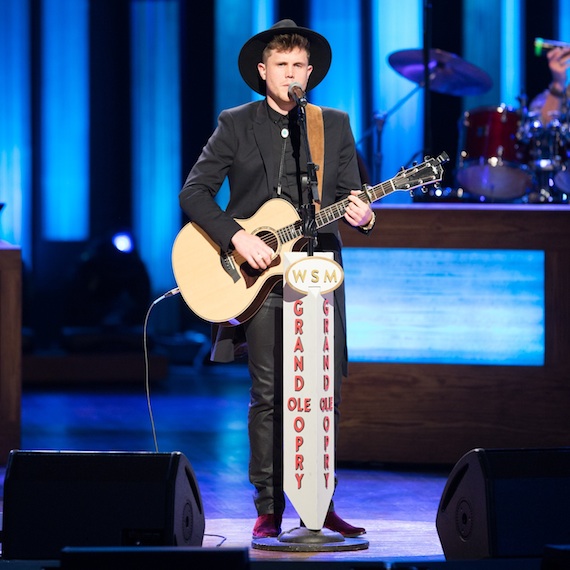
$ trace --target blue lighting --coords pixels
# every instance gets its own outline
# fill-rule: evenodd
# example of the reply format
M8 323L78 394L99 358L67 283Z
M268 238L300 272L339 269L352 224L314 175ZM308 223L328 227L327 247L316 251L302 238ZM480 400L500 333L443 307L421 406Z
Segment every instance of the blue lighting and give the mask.
M29 62L30 53L29 36L29 0L3 0L2 5L2 15L0 19L0 116L0 203L6 204L0 216L0 238L10 243L21 246L23 258L30 259L31 250L31 122L29 102L30 96L30 85Z
M361 23L361 3L342 0L313 0L311 4L310 27L326 37L331 45L333 55L331 67L324 81L310 95L309 99L319 105L341 109L349 114L355 138L360 140L362 129L362 102L360 96L363 86L361 59L361 38L362 34Z
M343 256L347 297L348 344L350 361L375 362L462 364L539 366L544 364L545 341L544 255L542 251L514 250L453 250L345 248Z
M239 52L243 44L253 35L269 28L275 23L275 0L218 0L216 4L215 19L215 68L216 72L215 81L215 112L212 121L214 127L218 115L223 109L230 108L244 103L250 100L257 100L263 97L248 87L241 77L237 64ZM229 184L226 179L215 199L220 206L225 209L229 200Z
M44 0L42 6L42 128L41 132L42 160L43 235L45 239L70 241L87 239L89 232L89 52L88 0Z
M131 9L132 43L132 105L133 191L134 229L140 248L140 254L149 272L154 290L160 291L172 288L171 247L180 225L180 211L176 197L180 187L181 159L179 53L179 1L141 0L132 2Z
M570 41L570 0L558 0L558 12L557 16L558 26L558 38L562 41Z
M392 69L388 62L388 56L393 52L405 49L422 49L422 0L401 0L395 1L373 0L371 14L373 24L372 37L372 67L365 88L372 88L374 113L387 114L372 169L374 184L393 177L403 165L408 165L418 152L421 158L423 146L423 94L421 90L411 95L417 85L401 76ZM386 198L384 202L399 202L408 203L412 200L408 194L397 192ZM370 125L374 124L374 118L369 116Z
M501 8L501 102L513 107L518 107L517 98L524 92L525 78L523 72L525 67L523 57L524 51L522 47L521 30L523 29L522 18L521 0L503 0Z
M468 110L481 106L495 105L502 103L512 107L518 107L517 97L524 91L524 67L522 43L522 35L524 16L521 0L463 0L463 57L487 72L493 80L493 87L484 94L464 97L464 109Z

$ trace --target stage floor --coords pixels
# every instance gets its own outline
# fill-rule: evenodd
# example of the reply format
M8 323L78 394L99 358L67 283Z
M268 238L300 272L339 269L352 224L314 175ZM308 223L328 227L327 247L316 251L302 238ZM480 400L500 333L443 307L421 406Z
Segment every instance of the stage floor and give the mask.
M251 532L256 516L252 501L252 489L247 478L248 448L246 423L249 383L244 365L206 366L199 369L188 366L172 367L168 380L151 383L150 397L158 447L161 452L181 451L193 466L204 504L206 523L204 547L248 547L251 562L289 561L322 562L378 562L378 568L397 562L443 561L444 557L435 526L438 504L451 466L387 465L341 465L337 472L339 481L335 497L336 511L351 523L366 527L368 546L365 550L303 553L258 550L251 548ZM143 379L139 385L73 385L25 386L22 398L22 449L35 450L156 451ZM283 526L284 530L299 526L298 518L292 507L288 505ZM3 485L4 468L0 472L0 481Z

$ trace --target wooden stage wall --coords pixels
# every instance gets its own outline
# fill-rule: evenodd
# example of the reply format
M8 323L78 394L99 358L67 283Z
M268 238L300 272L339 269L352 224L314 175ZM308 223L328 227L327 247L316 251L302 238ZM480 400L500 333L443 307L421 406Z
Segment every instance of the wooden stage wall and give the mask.
M0 240L0 465L5 464L10 450L19 447L20 443L21 367L21 347L22 313L21 298L22 270L20 249Z
M354 362L350 364L349 377L344 383L337 457L339 461L432 464L455 464L463 454L474 448L570 447L570 206L423 204L404 207L383 206L377 210L377 227L368 237L348 229L343 230L344 247L394 248L521 249L543 250L545 254L545 365L537 367L472 365L406 364Z

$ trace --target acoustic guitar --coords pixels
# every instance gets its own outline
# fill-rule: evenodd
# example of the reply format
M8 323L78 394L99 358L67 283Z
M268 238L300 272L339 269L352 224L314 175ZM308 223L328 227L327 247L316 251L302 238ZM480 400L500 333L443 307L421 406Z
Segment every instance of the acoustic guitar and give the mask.
M271 265L263 271L253 269L236 251L221 251L218 245L195 223L189 222L181 229L174 242L172 252L173 271L179 291L188 307L199 317L209 322L230 326L243 323L254 315L277 282L283 278L283 253L300 250L306 242L302 221L297 211L291 203L281 198L274 198L263 204L251 218L236 220L246 231L263 239L275 252ZM396 191L411 191L416 188L438 183L442 180L443 164L450 159L445 152L434 158L426 157L422 163L400 171L391 179L375 186L363 188L359 196L362 200L372 203ZM317 211L315 221L317 230L341 218L349 204L349 200L345 199Z

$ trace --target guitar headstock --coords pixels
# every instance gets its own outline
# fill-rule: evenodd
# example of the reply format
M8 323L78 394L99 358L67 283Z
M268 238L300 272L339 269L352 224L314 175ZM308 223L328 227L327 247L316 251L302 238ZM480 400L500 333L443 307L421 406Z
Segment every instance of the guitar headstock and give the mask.
M437 158L425 157L424 162L413 166L407 169L403 169L391 180L397 190L412 190L416 188L441 182L443 175L443 164L449 161L449 157L446 152L442 152Z

